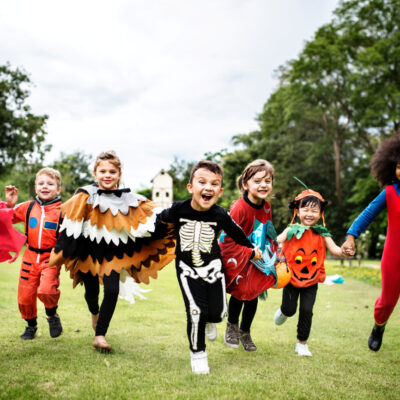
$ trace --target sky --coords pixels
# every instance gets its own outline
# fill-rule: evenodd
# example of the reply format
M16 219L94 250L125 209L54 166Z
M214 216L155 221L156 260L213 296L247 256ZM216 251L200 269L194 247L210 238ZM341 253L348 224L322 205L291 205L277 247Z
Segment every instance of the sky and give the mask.
M114 149L123 162L123 182L134 189L151 187L151 179L162 169L168 169L175 157L188 161L201 160L206 152L216 152L222 149L233 149L231 138L235 135L250 132L259 128L256 119L266 101L278 85L275 72L279 66L296 57L320 26L330 21L339 0L116 0L110 1L0 0L0 64L9 63L28 72L33 85L27 102L35 114L48 114L47 142L53 146L46 159L49 164L63 153L82 151L94 157L102 151Z

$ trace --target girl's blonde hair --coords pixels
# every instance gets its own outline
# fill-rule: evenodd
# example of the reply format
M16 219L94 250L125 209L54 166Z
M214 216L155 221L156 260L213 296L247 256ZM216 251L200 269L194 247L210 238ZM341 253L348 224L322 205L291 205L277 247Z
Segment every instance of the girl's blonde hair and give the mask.
M55 180L58 188L61 187L61 175L59 171L55 169L48 167L46 167L39 170L36 175L36 179L34 180L37 180L40 175L46 175Z
M274 169L272 165L267 161L263 159L257 159L247 165L242 173L237 180L237 185L239 189L243 194L247 192L244 186L255 174L261 171L265 171L266 173L271 175L272 181L274 178Z
M122 163L120 159L113 150L109 150L101 153L97 156L94 164L94 168L93 172L95 172L100 162L104 161L108 161L112 164L118 169L121 174L122 172ZM120 179L118 182L118 187L120 183Z

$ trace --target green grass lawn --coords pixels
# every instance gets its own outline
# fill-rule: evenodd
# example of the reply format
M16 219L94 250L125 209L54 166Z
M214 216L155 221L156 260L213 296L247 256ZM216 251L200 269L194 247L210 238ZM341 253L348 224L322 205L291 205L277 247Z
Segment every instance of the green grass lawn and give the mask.
M147 300L138 299L134 306L123 300L119 301L107 337L115 350L113 354L106 355L96 352L91 346L93 335L90 316L83 298L83 286L73 290L68 274L63 273L59 311L64 328L63 334L57 339L50 338L43 305L39 302L38 335L33 341L24 341L19 338L24 329L24 322L20 317L17 305L17 287L19 264L2 263L0 267L0 358L0 399L259 399L400 399L400 305L394 312L385 332L383 346L377 354L367 349L367 341L373 322L373 305L379 293L379 288L343 274L346 283L330 286L320 284L314 311L314 317L309 346L313 354L311 358L300 357L295 354L297 315L278 328L273 322L274 312L280 304L282 290L270 290L267 302L260 302L252 329L252 336L259 349L256 353L247 353L241 349L231 349L224 346L223 337L226 322L219 323L217 341L208 344L210 375L198 376L191 373L184 308L173 265L166 267L150 285L152 291L146 294ZM328 268L328 273L338 273L334 266Z

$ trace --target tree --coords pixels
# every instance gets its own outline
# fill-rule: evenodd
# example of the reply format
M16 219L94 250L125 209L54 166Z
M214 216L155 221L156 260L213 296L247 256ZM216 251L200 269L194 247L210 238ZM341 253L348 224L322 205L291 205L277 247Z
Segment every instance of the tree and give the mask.
M46 131L45 126L47 119L47 115L34 115L31 111L31 107L25 103L30 93L28 89L31 85L30 79L26 72L18 68L12 69L9 63L5 65L0 65L0 175L5 173L7 169L17 164L21 166L30 163L39 163L43 161L45 153L50 150L51 145L45 144Z
M400 133L400 27L400 9L398 0L349 0L342 2L335 12L336 17L335 24L343 42L348 46L353 70L352 84L354 89L351 98L355 112L354 117L360 124L361 128L374 135L387 136L395 132Z
M62 179L62 190L61 194L63 201L68 200L74 193L77 188L93 183L94 179L90 170L91 156L77 150L75 153L68 154L61 152L60 157L50 166L60 171Z
M191 161L186 161L175 156L173 162L170 166L168 173L173 179L173 197L174 201L177 201L187 199L189 195L186 187L189 181L190 177L190 173L193 166L194 166L195 162Z

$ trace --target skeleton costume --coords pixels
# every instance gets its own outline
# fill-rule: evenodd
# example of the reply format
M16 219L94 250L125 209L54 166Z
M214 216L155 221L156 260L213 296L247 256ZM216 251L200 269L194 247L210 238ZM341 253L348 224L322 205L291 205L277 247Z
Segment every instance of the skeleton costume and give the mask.
M137 282L149 283L149 277L156 278L159 270L174 259L174 239L168 232L168 227L160 225L156 227L156 218L161 209L141 195L131 193L130 189L102 190L95 185L89 185L77 190L74 196L62 206L63 222L60 229L60 236L51 254L50 265L64 265L74 281L74 288L78 282L84 282L86 291L85 297L92 314L98 314L98 282L105 284L103 306L114 306L106 308L105 320L103 322L101 309L95 335L105 335L117 301L119 276L121 272L128 273ZM111 300L106 304L106 298L109 294Z
M160 216L162 222L174 224L177 238L176 255L176 271L185 304L187 316L187 331L191 352L205 351L205 326L207 322L219 322L227 315L225 283L220 251L217 239L220 231L223 230L241 245L252 249L253 246L241 229L232 219L224 208L214 204L208 211L196 211L191 206L191 199L175 202L170 208L163 211Z

